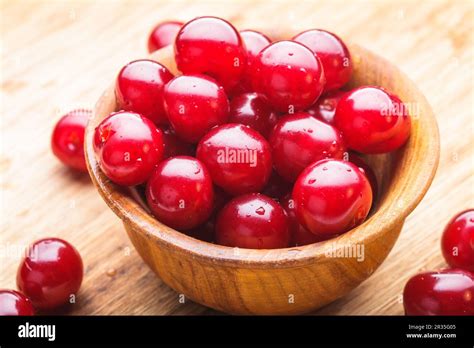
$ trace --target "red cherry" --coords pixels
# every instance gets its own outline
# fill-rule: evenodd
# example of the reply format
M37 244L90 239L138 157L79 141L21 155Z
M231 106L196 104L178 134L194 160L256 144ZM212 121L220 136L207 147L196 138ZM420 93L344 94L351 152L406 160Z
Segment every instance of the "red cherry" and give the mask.
M315 102L321 94L323 90L325 82L323 69L320 61L308 48L298 43L291 41L280 41L271 44L260 52L252 64L252 67L249 72L253 87L256 91L264 94L276 110L285 113L293 113L307 108Z
M189 76L184 75L175 78L169 82L165 89L164 95L165 99L165 105L169 120L176 134L185 141L192 143L196 143L213 127L224 123L227 121L229 113L229 102L223 88L212 79L203 75Z
M153 170L162 158L164 149L162 131L155 126L150 120L138 114L129 112L121 111L123 112L113 113L103 120L95 130L94 137L94 148L101 169L108 178L119 185L128 186L137 185L145 182L150 176Z
M166 22L159 23L152 31L149 36L148 43L148 50L150 53L168 45L173 44L177 34L181 28L183 24L182 22L174 21L164 21Z
M242 40L237 30L228 22L220 18L214 17L199 17L190 21L183 26L176 37L175 46L175 58L178 69L184 74L205 74L215 78L228 92L237 85L242 77L246 68L246 50Z
M292 39L304 45L313 51L319 58L323 67L326 80L325 91L337 89L343 86L350 80L353 71L350 53L346 46L340 38L334 34L324 30L312 29L299 34Z
M303 169L313 162L323 159L330 158L342 159L346 149L344 143L341 133L334 127L316 119L306 112L301 112L293 115L286 115L281 118L274 128L270 138L270 143L275 170L285 179L291 182L294 182Z
M232 195L236 195L253 192L259 192L266 184L270 176L272 168L270 148L268 143L263 136L256 131L246 126L238 124L226 124L213 129L202 138L197 147L196 157L202 161L209 170L214 183L228 193Z
M335 111L338 103L341 98L346 92L344 91L337 90L335 91L329 92L321 96L315 104L306 110L306 111L314 117L330 125L335 126L334 119Z
M244 30L240 31L240 35L244 42L247 54L248 62L249 63L256 58L257 55L266 47L272 42L267 36L262 33L258 31L252 30Z
M296 216L294 200L292 199L290 194L282 199L281 204L286 213L288 217L288 221L290 230L291 238L290 246L301 246L316 243L321 241L325 239L310 232L301 225L298 220Z
M33 306L28 298L22 294L14 290L10 290L0 289L0 316L31 316L35 315L35 312Z
M378 87L367 86L358 88L347 93L341 98L336 109L335 120L336 127L341 130L349 148L359 152L371 154L390 152L397 149L403 145L409 137L411 125L410 119L407 108L399 98Z
M405 286L403 296L403 302L406 315L450 315L474 315L474 274L468 271L453 269L448 269L435 272L422 273L411 277Z
M203 223L212 214L214 196L212 182L209 172L203 164L198 160L192 157L184 156L178 156L166 160L159 164L147 183L146 192L147 201L154 215L163 223L173 228L180 230L192 229Z
M280 206L270 198L264 195L256 193L252 193L237 197L230 201L221 211L218 215L216 226L216 240L218 244L234 247L260 249L284 248L289 246L290 236L286 214Z
M378 182L375 173L369 165L360 157L353 153L349 153L349 161L353 163L361 169L364 173L369 181L372 191L373 202L375 201L378 196Z
M272 171L271 175L266 185L261 193L272 198L277 201L278 201L286 195L292 191L292 185L285 180L274 171Z
M57 123L52 134L51 143L52 151L57 158L66 165L70 167L83 172L87 172L84 154L84 137L85 131L89 118L92 114L92 110L82 109L76 109L78 110L73 110L64 115Z
M294 200L298 219L303 226L311 232L324 238L344 233L363 222L371 208L372 200L372 193L369 181L359 168L350 162L329 159L317 162L307 167L300 175L295 183L292 196Z
M265 97L256 93L243 93L235 96L230 103L230 114L228 122L231 123L240 123L248 126L254 129L267 138L277 121L278 117Z
M453 217L447 225L442 236L442 251L445 259L450 266L474 272L474 209L470 209L462 212Z
M139 113L148 118L158 125L166 125L168 122L164 109L163 100L163 91L165 84L173 78L173 74L165 67L159 63L149 60L138 60L130 63L123 67L117 77L115 91L117 100L118 108L124 110Z
M162 129L163 133L164 150L164 154L163 159L165 159L181 155L190 156L194 156L195 152L195 147L191 144L185 142L178 138L171 127Z
M76 295L81 285L83 276L83 265L81 257L77 250L70 244L63 240L56 238L46 238L35 242L28 250L27 254L20 264L17 275L17 285L20 291L24 293L31 301L35 308L46 310L54 309L69 302L74 294Z
M257 56L261 51L271 43L271 40L265 35L257 31L251 30L244 30L240 31L240 35L245 44L247 55L247 65L248 67L246 72L241 83L243 86L244 90L251 90L251 81L250 76L248 72Z

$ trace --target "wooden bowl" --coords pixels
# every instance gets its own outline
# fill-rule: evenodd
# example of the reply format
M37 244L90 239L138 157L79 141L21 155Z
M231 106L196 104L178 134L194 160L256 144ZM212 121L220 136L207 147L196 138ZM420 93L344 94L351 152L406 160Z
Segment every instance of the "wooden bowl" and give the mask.
M108 205L122 221L133 244L146 263L162 280L177 292L198 303L224 312L243 314L293 314L311 311L327 304L348 293L371 275L384 260L396 241L405 220L421 200L430 186L437 167L439 156L439 136L435 117L424 96L405 75L389 62L358 46L350 46L354 64L354 75L350 85L376 85L384 87L398 95L411 108L412 122L412 134L405 147L391 154L367 157L375 171L379 182L381 195L370 217L360 226L332 240L306 246L269 250L240 249L211 244L195 239L166 226L155 219L123 189L109 181L100 170L93 152L92 141L94 129L100 121L116 108L113 85L106 91L97 103L94 114L87 127L85 145L88 169L93 182ZM153 53L152 58L168 67L173 73L177 73L171 46ZM364 252L363 258L355 254L356 250Z

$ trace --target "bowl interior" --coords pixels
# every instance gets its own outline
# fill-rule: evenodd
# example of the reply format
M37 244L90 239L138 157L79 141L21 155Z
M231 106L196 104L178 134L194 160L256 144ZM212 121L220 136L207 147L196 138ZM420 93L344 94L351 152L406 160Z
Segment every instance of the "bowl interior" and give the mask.
M92 145L93 131L100 121L116 109L114 90L113 85L106 91L97 103L94 114L87 127L85 145L86 159L92 180L111 209L126 223L146 234L162 247L171 249L210 262L220 262L224 264L254 267L266 267L270 263L275 267L288 267L320 260L324 262L324 255L331 249L354 243L366 243L380 237L383 231L392 230L415 208L426 192L435 174L439 156L439 137L436 122L430 107L424 97L407 77L394 66L382 58L356 45L349 45L354 65L354 73L348 87L367 85L381 86L395 93L409 106L412 122L412 132L408 143L398 151L389 154L364 156L376 174L379 186L379 197L369 217L363 224L336 238L324 242L298 247L269 250L239 249L212 244L195 239L162 224L149 214L146 209L133 198L128 189L122 188L110 182L100 170L94 155ZM168 46L154 53L150 58L166 65L174 74L178 73L174 60L172 47Z

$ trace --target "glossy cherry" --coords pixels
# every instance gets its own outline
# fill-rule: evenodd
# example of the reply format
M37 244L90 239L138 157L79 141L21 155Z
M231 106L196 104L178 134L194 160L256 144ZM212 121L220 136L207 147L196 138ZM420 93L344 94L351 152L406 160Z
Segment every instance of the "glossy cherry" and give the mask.
M378 196L378 182L375 173L371 167L359 156L352 152L350 153L349 154L349 161L353 163L361 169L366 176L370 183L372 191L373 202L375 201Z
M251 63L263 49L269 45L271 41L266 35L258 31L252 30L240 30L240 35L244 42L247 54L248 60L247 58L248 63Z
M406 315L421 315L425 316L430 315L467 315L471 316L474 315L474 274L468 271L457 269L447 269L436 272L427 272L416 275L409 279L404 289L403 296L403 302Z
M184 142L177 136L172 128L164 127L166 128L162 128L163 133L164 151L163 160L171 157L182 155L189 156L194 156L195 152L195 148L192 144Z
M338 160L329 159L317 162L307 167L299 176L294 186L292 195L295 205L296 212L299 222L309 231L323 238L334 236L346 232L364 221L371 207L372 201L372 193L369 181L361 170L355 165L349 162Z
M121 111L123 112L113 113L106 118L96 127L94 135L94 148L101 169L108 178L119 185L130 186L137 185L145 182L150 176L155 167L163 157L164 148L162 131L155 126L150 120L136 113Z
M164 109L163 100L163 91L165 84L173 78L172 73L165 67L159 63L149 60L138 60L130 63L123 67L117 77L115 90L118 108L124 110L139 113L148 118L158 125L166 125L168 122Z
M300 33L292 39L304 45L313 51L319 58L322 64L326 78L325 91L335 90L345 85L350 80L353 70L350 53L346 46L340 38L334 34L324 30L314 29Z
M242 40L237 30L228 22L220 18L214 17L198 17L186 23L181 29L176 37L175 46L175 57L178 69L184 74L205 74L214 78L228 91L235 87L240 81L246 69L246 50Z
M330 125L335 126L334 119L335 111L338 103L341 98L346 92L344 91L337 90L335 91L329 92L322 95L315 104L308 108L306 111L314 117Z
M267 99L262 95L255 93L243 93L233 97L230 104L230 113L228 123L240 123L248 126L256 130L266 138L268 138L272 130L278 119L276 112L272 108Z
M248 67L241 82L245 90L251 90L251 81L250 76L248 72L257 56L264 48L271 44L271 40L267 36L260 32L253 30L244 30L240 31L240 35L244 42L246 48L247 56L247 65Z
M163 223L173 228L180 230L185 230L194 228L203 223L212 214L214 197L212 181L209 173L205 166L198 160L192 157L184 156L178 156L166 160L159 164L148 181L146 189L146 197L150 208L154 215Z
M13 290L0 289L0 316L31 316L35 315L35 311L31 302L27 297L17 291Z
M283 248L289 246L290 236L287 217L281 206L270 198L264 195L255 193L240 196L233 199L222 209L217 218L216 229L216 242L222 245L243 248L262 249Z
M176 21L166 21L160 23L155 27L153 29L149 36L148 43L148 50L150 53L168 45L173 44L176 37L183 24L182 22Z
M254 192L259 192L266 184L270 176L272 169L271 153L269 144L261 134L247 126L239 124L226 124L213 129L202 138L197 147L196 157L204 163L209 170L214 183L228 193L232 195L237 195Z
M28 297L36 309L49 310L54 309L69 302L78 292L82 282L83 274L83 265L81 257L77 250L70 244L63 240L56 238L46 238L35 242L28 250L27 254L20 264L17 275L17 285L20 291Z
M296 214L294 200L292 199L290 193L282 199L280 203L283 208L287 214L291 237L290 246L301 246L316 243L325 239L310 232L301 225L297 219Z
M397 96L393 95L378 87L366 86L358 88L347 93L341 98L337 106L334 120L337 128L342 131L348 147L356 151L370 154L383 153L393 151L405 144L410 135L411 123L407 108Z
M77 109L69 112L63 116L61 118L57 123L52 134L51 143L52 151L57 158L66 165L72 168L83 172L87 172L84 154L84 137L85 131L89 118L92 114L92 111L87 109Z
M196 143L214 126L226 123L229 115L229 103L224 89L211 78L201 75L183 75L172 79L165 88L164 95L165 105L169 120L175 132L182 140L192 143Z
M469 209L458 214L451 219L447 225L442 236L441 245L442 243L442 252L447 262L451 267L458 268L474 272L474 209Z
M316 101L323 91L325 80L323 69L320 61L308 48L298 43L291 41L280 41L271 44L260 52L252 64L252 68L249 71L250 77L254 90L265 95L276 110L283 113L292 113L306 109Z
M275 169L283 178L291 182L294 182L303 169L312 163L319 160L329 158L342 159L346 148L341 133L334 127L316 119L309 114L304 112L300 112L292 115L286 115L281 118L274 128L270 138L270 144L272 151L272 156Z

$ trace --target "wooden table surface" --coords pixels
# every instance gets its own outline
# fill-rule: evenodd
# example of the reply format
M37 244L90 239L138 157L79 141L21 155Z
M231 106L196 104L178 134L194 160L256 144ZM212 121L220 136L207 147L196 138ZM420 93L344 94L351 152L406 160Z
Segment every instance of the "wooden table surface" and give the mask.
M1 1L1 146L0 159L1 183L0 288L15 288L15 276L22 249L35 239L51 235L65 238L78 248L86 266L85 278L76 304L72 305L69 314L210 314L217 313L190 301L180 302L179 296L150 271L132 247L120 222L100 198L87 176L75 174L62 166L52 155L49 142L52 128L61 114L72 107L92 107L101 93L111 82L122 65L133 59L146 56L146 41L149 30L157 22L168 19L187 20L200 15L216 15L229 19L239 28L287 28L301 30L316 27L328 29L393 61L416 82L431 104L438 120L441 136L441 161L435 180L426 197L407 220L398 242L385 262L371 278L345 297L320 310L314 314L402 314L401 294L407 278L416 272L445 266L438 243L443 227L452 215L463 209L474 206L474 136L473 132L474 92L474 42L473 37L474 1L467 1L342 1L192 1Z

